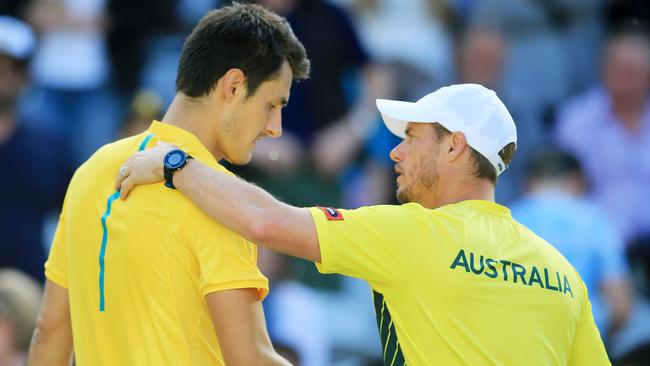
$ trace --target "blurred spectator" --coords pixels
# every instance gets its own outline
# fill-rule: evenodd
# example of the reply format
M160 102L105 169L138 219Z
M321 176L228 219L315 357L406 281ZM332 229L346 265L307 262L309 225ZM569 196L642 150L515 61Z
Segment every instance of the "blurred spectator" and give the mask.
M452 51L451 39L448 29L451 12L448 2L444 0L336 0L336 2L346 6L353 11L361 39L374 59L379 62L397 64L410 69L412 73L420 72L426 76L419 81L434 81L438 85L443 85L449 83L453 74ZM411 83L410 88L417 88L416 83ZM431 89L433 85L426 85L426 89ZM421 95L420 91L415 91L415 95Z
M546 151L536 156L531 162L528 171L529 194L512 205L512 213L515 218L550 243L562 253L578 272L587 287L595 322L604 338L622 327L628 319L631 303L631 294L627 281L628 271L624 256L624 246L622 238L605 213L595 204L585 198L585 183L579 162L572 156L559 151Z
M14 270L0 269L0 366L17 366L24 365L38 314L41 296L41 290L37 283L20 272Z
M597 55L603 32L601 13L605 0L558 0L536 1L506 0L456 0L456 8L463 12L471 25L487 27L498 27L504 34L508 44L508 58L505 70L505 81L519 95L538 109L550 111L553 105L569 94L590 84L595 77L596 69L593 60Z
M269 333L273 342L281 344L287 348L293 349L304 365L313 366L327 366L332 365L331 356L332 352L330 339L327 329L325 310L318 298L318 294L312 289L297 281L293 276L290 258L272 251L267 248L258 247L258 264L262 272L268 277L271 290L263 303L265 310Z
M567 61L570 93L578 92L590 87L598 75L598 65L593 61L598 58L602 42L605 35L605 26L602 14L606 4L609 0L552 0L540 2L546 5L560 33L564 46L564 57Z
M355 27L359 32L360 39L374 61L381 64L388 78L384 91L376 90L375 95L384 98L402 100L413 100L433 89L451 82L453 77L452 40L448 29L451 18L451 8L446 0L334 0L335 3L343 5L352 12ZM394 191L393 162L388 158L390 151L400 141L386 129L379 128L368 131L365 144L362 149L363 158L355 168L347 170L344 180L342 205L346 207L358 207L363 205L394 202Z
M16 267L39 281L43 281L43 264L45 260L45 250L42 239L44 216L51 210L58 209L62 201L69 178L72 172L65 144L51 135L20 117L16 111L21 95L27 84L27 73L29 58L35 46L35 40L32 30L24 23L10 17L0 16L0 155L5 156L3 169L0 170L0 191L5 192L0 199L0 267Z
M650 234L636 238L629 243L627 248L627 252L631 267L637 287L640 293L650 300Z
M532 152L546 144L548 138L542 125L543 112L520 95L512 86L505 83L503 75L507 56L507 42L500 30L493 28L469 27L459 35L456 52L456 58L458 73L456 83L475 83L480 84L495 91L507 107L514 119L517 129L518 139L516 156L506 172L499 179L496 191L497 202L508 203L521 195L525 166Z
M313 70L310 79L294 85L291 92L291 101L283 112L283 136L279 139L269 139L259 142L250 165L258 170L242 169L241 174L259 183L292 204L311 205L324 202L341 205L341 189L339 184L342 173L357 160L364 144L378 124L373 100L386 89L387 82L381 69L371 62L360 41L347 14L339 7L322 0L259 0L262 4L287 17L298 38L302 41L311 60Z
M137 76L136 80L128 81L125 77L125 82L140 89L151 90L158 94L162 101L162 105L170 105L175 95L175 78L178 65L178 58L186 37L194 26L206 13L219 5L222 1L216 0L165 0L161 2L154 0L148 0L143 4L138 4L134 15L133 2L129 0L111 0L111 6L116 17L125 17L132 22L125 22L120 32L112 32L112 50L116 53L114 60L118 61L122 68L130 70L130 74ZM134 59L140 57L133 54L129 55L119 51L129 47L138 49L137 53L142 56L136 64L142 66L142 74L132 68ZM138 27L138 42L128 41L126 48L121 39L130 38L132 31L128 29L133 26ZM153 18L142 25L141 19L143 16ZM148 13L153 6L157 10L152 14Z
M650 24L650 6L648 6L647 0L607 0L607 5L605 11L605 13L610 29L615 29L629 24L648 27Z
M28 13L28 20L34 25L40 36L40 41L32 63L32 72L34 91L30 96L25 111L32 121L48 128L53 133L62 136L71 147L75 162L79 164L87 159L100 146L116 137L120 113L117 99L110 88L110 66L105 43L107 21L105 9L105 0L33 0Z
M570 87L570 78L568 65L570 61L565 56L562 37L550 11L551 1L489 0L475 0L468 17L470 26L486 27L499 29L504 35L508 46L508 57L504 77L504 82L523 98L540 109L547 108L568 94Z
M470 27L464 31L458 40L457 51L458 78L460 82L473 83L477 83L494 90L499 90L503 89L503 74L507 52L507 44L501 32L496 29L490 28Z
M641 345L630 351L618 359L614 363L614 365L619 366L647 366L650 359L650 342Z
M142 90L137 92L131 102L131 105L126 118L122 125L123 126L120 134L122 138L135 135L141 133L149 128L152 120L158 120L162 117L163 111L163 105L159 95L153 91L149 90Z
M635 33L621 33L613 36L606 42L602 58L602 84L570 100L560 109L555 134L560 145L575 154L582 164L592 189L593 196L607 211L627 240L650 231L650 147L650 100L648 94L650 90L650 47L647 40L643 35Z
M140 85L142 73L146 63L150 61L148 56L155 51L151 44L156 40L178 31L180 27L176 14L176 5L183 0L107 0L107 13L110 20L107 30L107 46L113 77L120 91L130 98ZM173 90L173 79L176 74L175 68L170 70L168 78L172 78L168 89ZM173 56L175 61L178 57L183 41L181 38ZM192 26L197 22L193 21Z
M0 2L0 15L4 15L11 16L17 18L21 18L24 14L26 8L31 0L4 0Z

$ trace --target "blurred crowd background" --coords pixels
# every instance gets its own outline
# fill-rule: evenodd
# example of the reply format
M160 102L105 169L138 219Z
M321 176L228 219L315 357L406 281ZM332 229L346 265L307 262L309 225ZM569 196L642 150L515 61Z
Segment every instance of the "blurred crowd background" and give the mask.
M394 202L394 168L387 154L399 141L384 128L374 106L375 97L413 101L449 83L479 83L496 91L509 109L517 125L519 141L513 165L499 178L496 201L511 207L514 217L558 248L576 268L588 287L594 316L612 360L619 365L650 365L650 54L650 4L642 0L261 0L257 1L287 17L313 63L312 78L293 86L289 105L283 112L284 136L259 143L250 166L230 168L292 204L349 207ZM23 364L39 302L43 265L68 181L75 169L105 142L144 131L153 119L159 119L173 97L177 61L184 39L204 13L226 2L213 0L0 0L0 263L0 366ZM260 249L260 266L270 280L271 293L264 302L270 334L279 348L299 364L309 366L381 365L381 351L368 286L354 279L318 275L312 265Z

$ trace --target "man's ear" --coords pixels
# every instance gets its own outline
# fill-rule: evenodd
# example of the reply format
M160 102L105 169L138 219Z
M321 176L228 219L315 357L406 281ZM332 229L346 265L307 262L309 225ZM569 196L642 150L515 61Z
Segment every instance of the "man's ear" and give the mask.
M448 157L448 161L451 162L459 158L468 147L465 135L460 132L454 132L449 136L448 141L448 146L449 148L447 153Z
M246 94L246 77L242 70L237 68L233 68L228 70L221 79L221 83L220 90L224 97L225 101L231 101L239 96Z

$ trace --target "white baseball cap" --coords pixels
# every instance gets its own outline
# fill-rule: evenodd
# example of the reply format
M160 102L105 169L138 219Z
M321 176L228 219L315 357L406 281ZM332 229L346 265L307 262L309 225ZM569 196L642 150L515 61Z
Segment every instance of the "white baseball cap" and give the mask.
M405 130L409 122L418 123L438 123L452 132L461 132L466 136L467 142L472 148L488 159L495 168L498 177L507 167L499 155L500 151L511 142L516 144L517 139L516 126L508 110L493 90L488 89L478 84L458 84L441 88L421 98L416 103L382 99L377 99L376 104L388 129L394 134L401 138L405 138Z
M14 58L23 60L29 58L36 45L36 39L33 30L25 23L12 17L6 16L0 16L0 54L6 54Z

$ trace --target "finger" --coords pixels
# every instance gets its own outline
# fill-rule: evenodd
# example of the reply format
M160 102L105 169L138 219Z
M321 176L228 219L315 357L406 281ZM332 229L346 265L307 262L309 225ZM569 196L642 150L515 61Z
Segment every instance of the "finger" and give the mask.
M125 201L127 197L134 186L133 183L133 179L130 177L124 180L121 185L120 190L120 199Z
M122 183L126 178L127 177L122 175L122 166L118 171L116 177L114 185L115 190L119 190L122 184Z
M114 185L114 189L116 190L120 190L122 185L123 179L118 172L118 174L115 181Z

